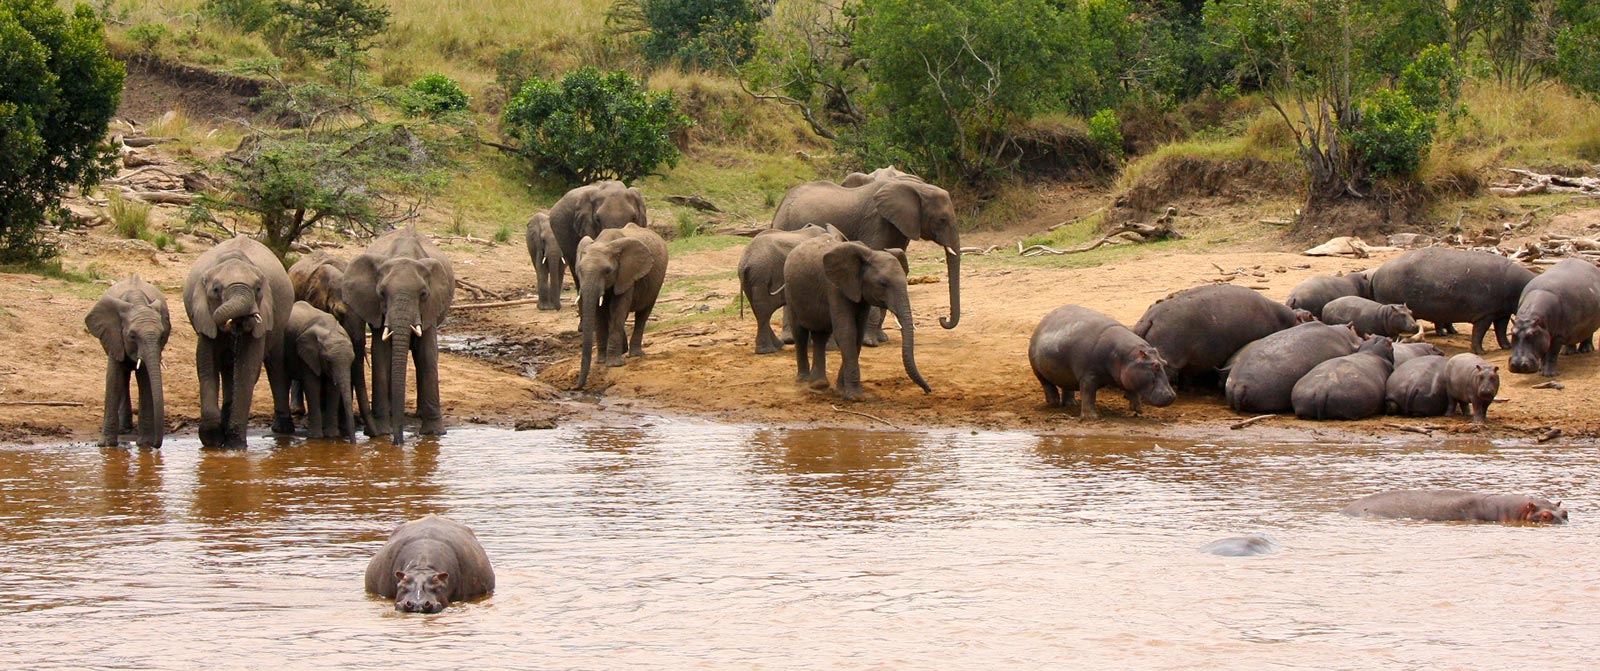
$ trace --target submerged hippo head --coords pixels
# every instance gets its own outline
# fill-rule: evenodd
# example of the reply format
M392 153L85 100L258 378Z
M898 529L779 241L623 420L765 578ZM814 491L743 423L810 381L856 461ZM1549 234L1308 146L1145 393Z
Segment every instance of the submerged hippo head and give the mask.
M1146 345L1128 352L1118 375L1120 385L1124 389L1138 394L1144 402L1156 407L1166 407L1175 400L1175 392L1170 384L1166 370L1166 364L1154 347Z
M397 582L395 607L396 611L432 614L440 612L450 605L449 598L451 591L448 573L436 570L429 566L409 566L404 570L394 572Z
M1568 513L1559 502L1552 503L1548 500L1532 497L1528 497L1526 501L1518 511L1520 521L1536 524L1565 524L1568 520Z

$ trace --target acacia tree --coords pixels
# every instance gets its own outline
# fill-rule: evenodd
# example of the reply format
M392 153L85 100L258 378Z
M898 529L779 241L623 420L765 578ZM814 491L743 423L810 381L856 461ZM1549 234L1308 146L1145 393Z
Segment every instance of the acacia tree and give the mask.
M112 173L116 154L104 140L107 125L119 104L124 74L123 66L111 58L105 44L103 26L89 7L80 4L69 16L51 0L0 0L0 261L22 261L54 256L54 246L39 235L49 217L62 214L60 200L70 187L88 188Z
M779 6L756 39L757 55L742 64L728 57L726 63L743 90L756 99L773 101L794 108L817 136L831 140L839 139L838 128L847 127L858 130L867 118L858 97L868 84L865 61L855 53L853 38L858 7L856 0L798 0Z

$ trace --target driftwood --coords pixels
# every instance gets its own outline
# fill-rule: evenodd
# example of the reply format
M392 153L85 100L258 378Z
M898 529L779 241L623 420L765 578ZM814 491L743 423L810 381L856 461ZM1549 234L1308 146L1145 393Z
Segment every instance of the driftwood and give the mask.
M124 146L136 148L148 147L158 144L176 141L176 138L166 137L122 137L121 142Z
M1563 433L1563 430L1559 428L1552 428L1547 432L1536 439L1536 442L1542 444L1556 439L1562 437Z
M986 255L998 249L1000 245L992 245L983 248L975 247L962 247L960 251L962 255Z
M830 404L834 411L851 414L875 420L897 430L902 430L900 426L894 424L880 417L866 413L840 408L839 406Z
M1562 383L1555 381L1550 381L1541 383L1532 386L1531 389L1547 389L1562 390L1566 387Z
M735 225L722 227L715 230L715 234L742 237L754 237L762 232L770 229L770 225L758 224L737 224Z
M493 291L461 278L456 278L456 284L460 287L474 294L475 299L481 300L486 296L501 301L507 300L506 296L500 293Z
M123 187L122 192L125 197L151 204L191 205L197 197L193 194L183 191L172 190L152 191L137 190Z
M1501 169L1522 177L1519 182L1492 185L1489 190L1493 194L1506 197L1515 197L1545 193L1568 193L1586 196L1600 197L1600 178L1577 178L1558 175L1536 173L1526 170L1510 168Z
M1238 430L1277 416L1274 414L1265 414L1252 417L1230 425L1230 430Z
M82 402L70 401L0 401L0 406L31 406L54 407L80 407L86 404Z
M522 299L479 303L469 303L452 305L452 309L462 310L460 309L481 309L507 307L537 303L539 299L535 297Z
M469 235L456 236L432 235L433 240L440 242L464 242L489 246L493 246L497 243L489 240Z
M1047 232L1056 230L1069 225L1080 222L1105 210L1105 207L1100 207L1083 216L1077 218L1052 225L1046 228Z
M1126 242L1145 243L1173 239L1181 239L1185 237L1174 228L1172 221L1177 214L1176 208L1169 207L1164 215L1158 218L1154 224L1144 224L1133 222L1127 222L1119 225L1100 239L1082 246L1063 250L1055 249L1045 245L1036 245L1025 247L1018 241L1018 255L1026 257L1037 256L1045 254L1059 255L1080 253L1090 251L1105 245Z
M1383 425L1397 430L1425 435L1431 435L1431 429L1429 428L1391 422L1385 422Z
M685 206L704 211L722 213L722 210L705 198L697 194L688 196L675 195L666 197L665 200L672 203Z
M1400 247L1386 246L1370 246L1359 238L1351 236L1342 236L1333 238L1322 244L1301 252L1302 255L1311 256L1347 256L1355 258L1367 258L1371 252L1386 251L1398 251Z

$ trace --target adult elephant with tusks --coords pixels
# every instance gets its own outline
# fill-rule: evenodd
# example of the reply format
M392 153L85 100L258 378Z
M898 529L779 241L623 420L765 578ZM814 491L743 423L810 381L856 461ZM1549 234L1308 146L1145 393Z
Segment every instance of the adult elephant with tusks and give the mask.
M607 180L575 188L567 192L548 212L549 225L559 246L561 257L570 270L577 288L581 289L581 279L577 264L577 252L579 241L585 237L598 239L604 230L621 228L631 222L647 229L649 225L645 203L640 191L615 180Z
M402 444L406 383L406 361L408 352L415 363L417 378L417 409L421 422L420 432L425 435L444 435L439 390L437 336L453 299L455 281L450 260L412 228L394 230L377 239L350 263L344 279L344 301L372 330L372 420L379 433L391 433L393 444Z
M217 245L197 258L184 284L184 305L197 336L196 364L199 377L201 412L199 432L203 447L243 448L254 388L265 363L274 403L273 433L293 434L288 402L289 384L282 348L295 293L281 261L265 245L243 235Z
M579 292L580 328L582 340L581 368L577 384L579 390L587 385L594 345L598 341L599 356L608 367L625 365L624 353L634 357L643 356L642 344L645 327L664 282L668 254L665 241L657 234L643 227L630 224L620 229L607 230L596 239L583 238L579 244L577 272L585 281ZM626 318L631 313L635 318L631 344L625 327Z
M879 178L851 180L859 186L848 187L825 181L810 182L789 189L775 213L772 228L782 230L798 230L809 224L833 224L850 240L861 242L873 250L904 249L911 239L930 240L944 248L949 282L950 317L938 320L944 329L954 329L960 321L960 241L955 208L948 191L903 173L878 171ZM881 330L882 312L875 314L863 338L863 345L875 346L888 338Z

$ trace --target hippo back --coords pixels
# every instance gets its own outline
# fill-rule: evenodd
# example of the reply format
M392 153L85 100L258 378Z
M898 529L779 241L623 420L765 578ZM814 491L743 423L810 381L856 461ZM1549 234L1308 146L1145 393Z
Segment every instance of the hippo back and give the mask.
M1407 305L1416 317L1437 323L1477 322L1486 319L1507 317L1515 312L1520 294L1535 274L1506 258L1483 252L1436 247L1408 251L1376 269L1372 277L1373 299L1380 303Z
M403 523L392 533L388 541L370 561L365 574L366 591L388 598L394 597L396 590L395 571L403 569L407 558L407 546L415 541L424 540L438 541L453 548L457 571L450 580L452 602L465 600L492 593L495 587L495 576L485 551L470 528L456 521L433 515Z
M1167 362L1169 371L1176 375L1192 375L1210 373L1221 367L1245 345L1295 325L1296 319L1293 309L1269 299L1248 288L1223 284L1197 287L1178 292L1153 304L1133 328L1134 333L1156 348Z
M1225 385L1226 394L1230 407L1239 412L1274 413L1292 410L1292 390L1299 379L1323 361L1351 354L1361 342L1350 328L1309 322L1275 333L1251 344L1240 352L1233 363Z

